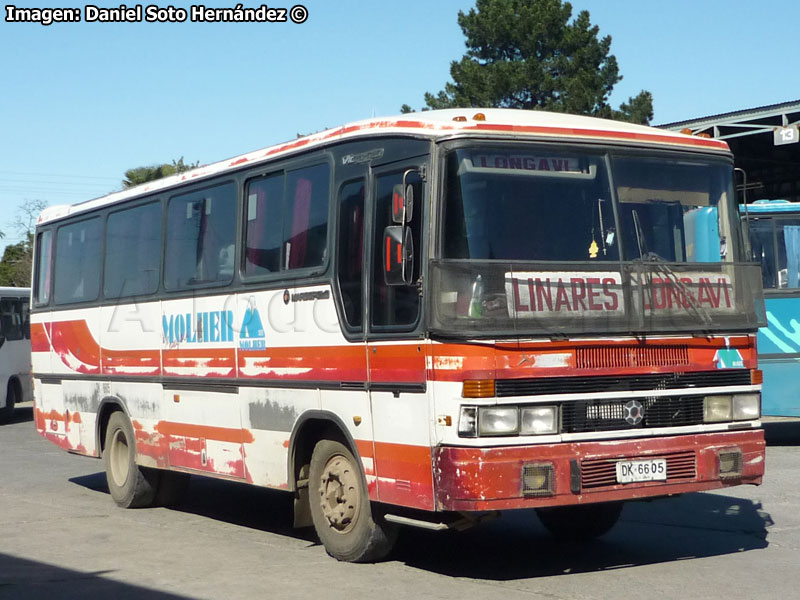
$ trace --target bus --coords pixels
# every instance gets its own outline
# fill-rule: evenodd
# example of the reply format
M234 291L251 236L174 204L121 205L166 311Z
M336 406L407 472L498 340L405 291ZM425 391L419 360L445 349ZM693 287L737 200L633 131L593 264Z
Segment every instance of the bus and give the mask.
M16 403L32 400L31 343L29 313L30 288L8 287L0 287L0 424L6 424L12 419Z
M36 397L35 422L38 433L69 452L103 459L111 497L122 508L179 502L189 475L212 476L292 493L295 526L313 526L328 554L342 561L376 561L388 555L401 527L464 528L508 510L531 509L555 536L582 539L603 535L618 521L623 502L762 482L765 448L760 422L761 374L757 366L756 331L765 321L759 264L749 262L732 183L732 157L725 142L605 120L535 111L451 109L355 122L78 204L45 209L36 229L31 320ZM716 232L713 252L694 243L710 227Z
M740 212L746 217L750 241L755 260L761 264L766 308L767 326L759 330L757 339L759 359L764 375L762 394L763 415L800 417L800 402L795 387L800 376L800 270L800 203L783 200L758 200L751 204L740 206Z

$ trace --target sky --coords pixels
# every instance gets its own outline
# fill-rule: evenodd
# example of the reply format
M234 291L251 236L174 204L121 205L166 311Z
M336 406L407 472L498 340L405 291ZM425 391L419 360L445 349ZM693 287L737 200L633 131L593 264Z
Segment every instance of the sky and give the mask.
M24 201L41 199L50 205L79 202L120 189L126 169L183 159L188 163L210 163L362 118L397 114L404 103L421 109L425 92L438 92L450 78L450 62L461 58L466 48L456 14L474 8L474 0L275 0L269 7L290 9L298 1L308 10L304 23L146 23L13 23L0 18L0 231L5 233L0 246L23 239L13 224ZM800 99L794 65L800 55L800 1L785 0L573 0L573 16L585 9L602 36L610 35L623 80L616 85L610 100L614 108L644 88L654 95L655 125ZM24 8L79 8L83 18L86 1L67 0L53 4L13 3ZM237 3L226 0L207 0L206 7L233 8ZM96 3L100 7L119 7L120 3ZM170 2L155 2L153 6L168 8ZM190 7L190 3L171 3L175 7Z

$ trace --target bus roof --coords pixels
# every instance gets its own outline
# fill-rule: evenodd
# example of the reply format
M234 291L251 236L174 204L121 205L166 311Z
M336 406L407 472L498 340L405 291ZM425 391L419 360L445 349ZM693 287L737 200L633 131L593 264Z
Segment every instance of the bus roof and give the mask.
M610 142L703 150L728 153L728 146L724 141L683 134L630 123L590 117L540 111L509 109L446 109L362 120L306 136L150 182L101 197L76 204L48 207L39 217L39 224L169 188L191 181L203 179L299 152L341 141L369 136L398 134L443 139L462 137L487 137L498 136L544 140L556 138L587 141Z
M795 214L800 213L800 202L791 202L787 200L775 199L777 200L758 200L751 204L746 205L740 205L740 212L755 215L793 213Z
M25 297L30 296L31 290L27 287L12 287L0 286L0 295L4 296Z

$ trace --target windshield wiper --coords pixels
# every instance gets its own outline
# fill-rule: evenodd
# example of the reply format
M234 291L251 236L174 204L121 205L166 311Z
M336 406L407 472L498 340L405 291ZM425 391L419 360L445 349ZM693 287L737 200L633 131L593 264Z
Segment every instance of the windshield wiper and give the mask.
M652 271L649 267L644 273L648 290L651 310L654 304L652 279L654 271L683 294L686 299L685 303L678 300L677 304L703 324L710 324L712 320L707 311L700 305L691 289L681 280L675 270L669 265L668 261L656 253L648 250L643 234L637 209L632 209L632 216L638 249L640 257L639 261L644 268L645 262L653 266ZM665 294L669 292L665 290Z

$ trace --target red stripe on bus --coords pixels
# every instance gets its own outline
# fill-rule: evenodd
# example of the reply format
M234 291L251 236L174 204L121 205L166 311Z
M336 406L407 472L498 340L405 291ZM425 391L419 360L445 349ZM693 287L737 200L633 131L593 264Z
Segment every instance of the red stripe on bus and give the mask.
M178 436L186 438L203 439L233 443L252 443L255 439L253 435L249 430L238 428L229 428L201 425L182 423L167 421L160 421L155 426L155 431L163 435Z

